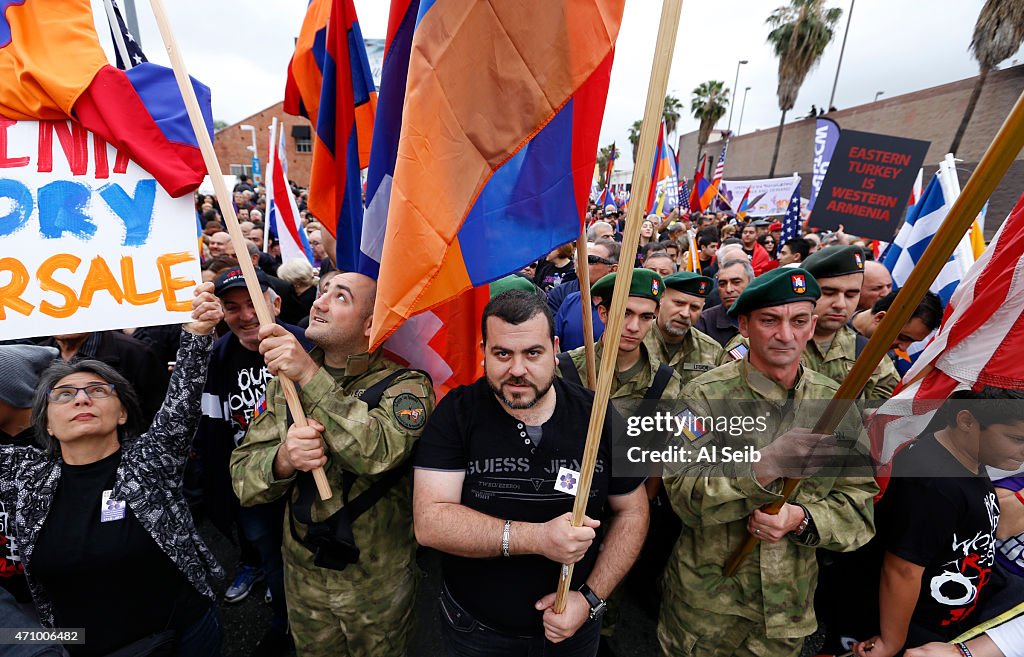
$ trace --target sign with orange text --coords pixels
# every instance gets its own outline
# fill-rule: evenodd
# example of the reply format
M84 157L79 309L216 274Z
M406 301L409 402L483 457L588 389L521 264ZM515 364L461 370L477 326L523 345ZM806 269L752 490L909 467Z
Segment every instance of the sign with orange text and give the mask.
M192 288L201 280L195 214L191 194L174 200L145 171L112 146L71 121L14 121L0 117L0 340L184 322L190 319Z

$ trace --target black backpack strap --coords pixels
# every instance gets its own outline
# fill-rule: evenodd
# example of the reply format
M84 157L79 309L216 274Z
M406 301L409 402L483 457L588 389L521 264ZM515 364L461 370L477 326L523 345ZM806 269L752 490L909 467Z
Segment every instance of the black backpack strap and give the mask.
M855 333L855 358L859 359L864 349L868 345L869 339L859 333Z
M660 363L652 384L648 388L643 399L646 401L656 401L661 399L668 384L671 380L674 370L669 366L664 363Z
M317 491L311 472L298 472L296 476L297 497L293 504L290 494L288 498L289 514L289 528L294 539L315 553L314 542L329 537L347 545L355 545L351 524L367 511L410 471L412 460L411 456L402 465L385 473L352 501L348 497L357 478L356 474L346 470L342 471L342 491L343 507L323 522L313 522L310 509L317 498ZM390 374L363 392L359 399L372 410L379 406L385 392L400 376L412 371L420 372L429 378L429 374L420 370L400 369ZM305 540L299 536L294 523L295 519L307 527L307 535ZM293 418L289 409L287 415L287 427L293 423Z
M580 375L572 359L567 352L562 352L557 355L558 365L564 380L575 384L581 387L585 387Z

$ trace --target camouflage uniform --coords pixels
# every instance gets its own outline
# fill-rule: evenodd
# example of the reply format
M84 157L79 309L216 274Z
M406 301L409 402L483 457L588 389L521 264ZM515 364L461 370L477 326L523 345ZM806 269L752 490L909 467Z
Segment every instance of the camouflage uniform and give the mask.
M639 345L641 352L641 360L647 364L640 372L628 381L620 382L617 377L613 377L610 396L611 402L624 418L628 418L636 412L647 390L652 384L660 363L651 353L644 342ZM661 397L664 400L676 400L680 398L683 383L678 374L674 372ZM568 352L579 374L581 380L586 382L587 378L585 347L581 347ZM603 338L595 344L595 358L599 371L604 343Z
M826 354L822 354L818 345L813 339L808 341L801 359L803 364L841 384L853 366L856 359L856 341L857 333L845 324L835 335ZM886 400L890 398L900 378L891 360L887 357L881 360L862 391L861 398L867 400Z
M744 356L749 348L749 340L737 332L724 346L717 363L720 366L738 360L732 352L732 350L741 346L742 355L740 357Z
M287 525L284 532L285 587L291 628L299 656L387 657L405 655L412 626L417 575L411 508L411 486L403 479L353 523L353 535L361 553L359 561L340 571L315 567L312 553L296 541ZM328 460L324 469L334 494L329 501L314 500L311 511L314 521L324 521L342 506L342 469L358 475L348 498L353 500L385 472L405 463L435 404L431 381L418 371L403 374L387 388L378 407L371 411L359 398L363 392L401 367L378 352L349 356L345 369L331 372L323 366L323 351L316 349L310 354L321 368L300 393L306 415L323 424ZM243 442L232 454L233 487L243 505L266 503L285 495L298 496L292 478L276 481L271 467L288 428L286 399L276 378L267 386L267 410L254 418ZM304 537L307 528L295 521L295 529Z
M685 525L666 570L658 634L664 655L710 656L753 655L768 657L799 654L802 639L817 628L812 603L817 579L816 548L847 552L866 544L874 534L872 499L878 489L872 476L855 476L841 466L802 481L792 502L805 505L817 530L773 544L759 543L733 577L725 578L724 566L747 537L747 518L755 509L780 499L781 480L764 489L754 477L750 463L731 464L702 462L691 459L676 476L666 475L664 482L674 508ZM760 449L793 426L812 427L823 405L807 404L805 400L828 400L838 388L832 380L804 367L793 391L788 391L759 372L744 358L697 377L683 389L683 398L694 415L721 417L764 415L767 431L743 434L747 444ZM688 446L694 455L698 449L723 443L710 431L694 438ZM862 428L851 411L841 428L863 438ZM858 444L856 464L866 463L866 446Z
M673 368L684 384L706 371L715 368L721 356L722 347L710 337L692 327L687 332L682 342L676 350L674 355L670 356L661 329L656 323L643 341L649 352L657 359Z

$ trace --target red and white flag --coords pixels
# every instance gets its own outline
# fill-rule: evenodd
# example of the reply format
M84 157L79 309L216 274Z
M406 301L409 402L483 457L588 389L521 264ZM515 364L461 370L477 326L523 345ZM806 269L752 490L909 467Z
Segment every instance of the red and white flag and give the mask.
M873 457L881 475L886 475L894 454L908 442L923 432L944 400L954 391L992 386L1013 389L1024 389L1024 368L1020 365L1024 357L1024 197L1023 195L986 250L959 283L948 304L938 333L905 376L896 394L879 408L869 425Z
M273 236L277 237L280 243L282 263L294 258L305 258L312 264L314 260L313 252L300 221L298 207L287 180L287 173L283 154L285 142L284 132L276 117L272 122L266 184L268 204L268 237ZM265 242L265 251L269 243L268 239Z

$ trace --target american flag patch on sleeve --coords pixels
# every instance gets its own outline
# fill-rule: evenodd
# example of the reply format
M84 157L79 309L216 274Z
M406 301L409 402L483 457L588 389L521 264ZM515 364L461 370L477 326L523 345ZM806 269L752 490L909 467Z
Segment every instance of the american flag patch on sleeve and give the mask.
M729 350L729 354L733 357L734 360L740 360L746 355L749 350L748 346L744 344L740 344L733 348Z

